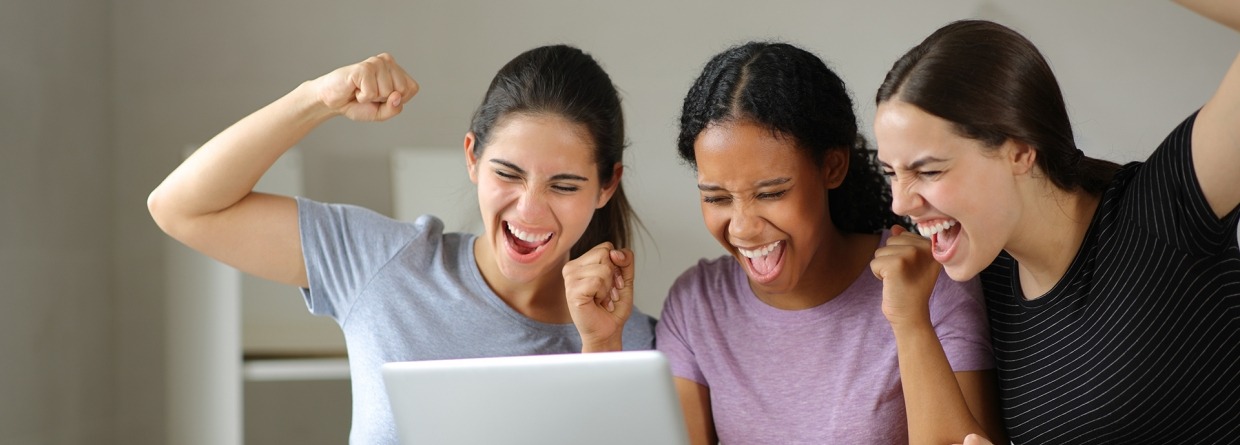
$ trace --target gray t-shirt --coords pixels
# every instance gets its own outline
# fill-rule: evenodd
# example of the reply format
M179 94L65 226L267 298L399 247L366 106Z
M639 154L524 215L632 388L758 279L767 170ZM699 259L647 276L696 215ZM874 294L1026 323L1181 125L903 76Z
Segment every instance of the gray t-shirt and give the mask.
M312 314L333 317L342 328L348 350L352 383L353 418L350 442L357 444L397 444L396 432L379 368L385 362L581 352L581 340L573 324L548 324L529 319L505 304L484 282L473 255L474 234L444 233L442 221L431 216L422 216L413 223L398 221L357 206L321 203L298 197L299 223L309 288L302 291ZM652 349L654 341L654 319L634 310L624 330L624 349Z

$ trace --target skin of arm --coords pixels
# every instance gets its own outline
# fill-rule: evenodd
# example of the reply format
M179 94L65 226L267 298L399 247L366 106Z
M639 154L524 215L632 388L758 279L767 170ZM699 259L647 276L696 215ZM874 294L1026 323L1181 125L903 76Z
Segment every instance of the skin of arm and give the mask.
M713 422L710 399L709 388L691 380L675 377L674 384L680 400L691 445L713 445L719 443Z
M1192 133L1192 150L1194 169L1206 199L1217 217L1223 217L1240 203L1240 175L1235 174L1240 167L1240 56L1238 56L1225 74L1218 89L1203 107L1197 117ZM1240 6L1233 1L1217 0L1176 0L1183 6L1234 30L1240 31Z
M932 324L929 311L929 299L941 268L929 253L929 241L895 226L886 245L877 250L871 267L876 277L883 281L883 310L895 334L911 444L955 444L968 434L979 434L998 442L1006 442L998 413L997 395L993 371L953 372Z
M239 121L208 141L167 177L148 197L148 208L157 225L175 239L198 251L247 273L278 282L303 287L308 286L300 242L297 206L294 198L253 192L253 187L278 158L318 125L337 115L344 115L354 120L383 121L399 113L404 102L417 92L417 84L388 54L382 54L357 64L340 68L317 79L302 84L284 96Z

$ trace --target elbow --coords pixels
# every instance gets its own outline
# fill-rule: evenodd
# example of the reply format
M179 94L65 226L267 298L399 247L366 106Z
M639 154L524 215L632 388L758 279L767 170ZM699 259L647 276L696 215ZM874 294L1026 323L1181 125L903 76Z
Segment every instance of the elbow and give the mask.
M146 203L148 211L156 225L165 233L176 238L174 231L177 219L175 214L171 207L169 198L162 187L157 187L148 195Z

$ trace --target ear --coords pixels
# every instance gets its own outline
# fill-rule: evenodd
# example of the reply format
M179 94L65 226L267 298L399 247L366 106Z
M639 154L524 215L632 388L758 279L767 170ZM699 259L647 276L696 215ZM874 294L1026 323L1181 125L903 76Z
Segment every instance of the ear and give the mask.
M616 163L613 167L612 179L609 184L605 184L603 188L600 191L598 202L596 206L596 209L604 207L609 201L619 187L620 186L623 172L623 165L620 163Z
M1029 144L1011 139L1005 142L1004 152L1011 166L1014 175L1024 175L1030 173L1036 166L1037 150Z
M837 188L841 185L845 178L849 169L851 148L846 148L829 149L825 154L822 167L824 182L824 187L829 190Z
M477 159L474 153L474 148L477 141L476 136L471 132L467 132L464 138L464 151L467 164L467 169L471 182L476 185L478 184L477 165Z

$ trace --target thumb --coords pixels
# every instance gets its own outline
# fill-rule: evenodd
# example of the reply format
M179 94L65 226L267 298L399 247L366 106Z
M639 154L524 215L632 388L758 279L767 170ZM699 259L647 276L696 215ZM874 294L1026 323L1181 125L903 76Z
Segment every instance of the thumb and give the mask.
M619 284L619 288L624 288L631 287L635 278L635 255L631 249L626 248L624 249L610 251L610 258L613 264L619 268L622 280Z
M893 225L891 228L891 236L898 236L908 231L906 228L900 225Z

